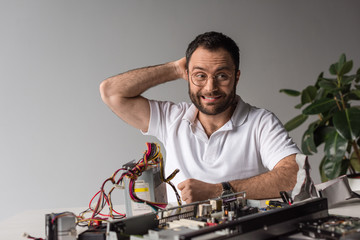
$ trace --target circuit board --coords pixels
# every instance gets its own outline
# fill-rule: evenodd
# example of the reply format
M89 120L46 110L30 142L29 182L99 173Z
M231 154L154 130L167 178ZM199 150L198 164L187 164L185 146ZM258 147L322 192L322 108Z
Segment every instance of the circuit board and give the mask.
M136 240L140 239L157 240L174 239L187 240L194 239L198 240L203 239L269 239L297 232L299 224L302 221L328 217L327 200L320 198L307 201L283 207L278 207L266 210L262 210L244 205L242 198L231 198L229 199L213 199L214 201L199 202L154 213L132 217L120 220L109 222L107 228L107 236L114 236L110 240L131 239ZM222 200L222 204L215 202L218 201Z

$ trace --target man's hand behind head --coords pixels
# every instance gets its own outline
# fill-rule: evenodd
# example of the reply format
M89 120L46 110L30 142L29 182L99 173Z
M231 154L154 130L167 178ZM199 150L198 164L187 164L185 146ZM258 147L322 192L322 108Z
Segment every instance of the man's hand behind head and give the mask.
M186 68L186 58L184 57L176 61L174 61L174 65L176 68L176 70L179 76L179 78L184 78L182 79L188 80Z

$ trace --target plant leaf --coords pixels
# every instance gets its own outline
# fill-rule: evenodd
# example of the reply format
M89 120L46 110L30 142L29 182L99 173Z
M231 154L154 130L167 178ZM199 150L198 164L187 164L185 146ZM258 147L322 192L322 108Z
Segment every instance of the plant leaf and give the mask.
M352 84L347 84L349 85L344 85L338 88L337 90L338 92L342 92L344 94L348 93L350 91L351 85Z
M341 67L339 71L338 70L338 75L341 76L342 76L347 73L351 71L353 66L353 61L351 60L346 62L345 63L342 67L341 65Z
M344 85L351 84L352 82L356 77L356 75L351 75L349 76L343 76L342 79L342 84Z
M324 79L324 78L319 81L319 85L320 87L325 89L328 90L332 91L337 90L337 85L336 80L328 79Z
M352 91L350 92L353 93L360 98L360 89L357 89Z
M345 175L350 165L350 160L346 158L347 159L343 159L341 162L341 166L340 175L338 176Z
M298 109L302 109L300 108L304 105L301 103L297 104L294 108Z
M360 100L360 89L356 89L351 91L350 91L348 96L349 98L349 100Z
M313 135L316 126L318 122L316 121L309 125L308 129L304 132L302 139L302 143L301 146L302 152L306 155L312 155L313 153L317 153L317 150L314 139L314 133Z
M345 155L348 143L348 141L340 136L336 130L335 129L329 133L326 137L324 149L326 160L324 160L323 167L324 172L326 176L330 179L336 178L337 177L343 173L344 173L344 169L342 169L346 166L342 166L343 159ZM346 168L345 171L346 173Z
M314 100L319 100L325 98L328 94L329 92L326 90L322 88L319 88L317 92L317 95Z
M356 154L357 153L353 152L350 159L350 163L354 169L358 172L360 172L360 159L358 159Z
M324 162L323 160L322 167L323 173L327 179L331 180L332 179L339 177L341 174L341 161L335 162L330 159L325 157Z
M324 72L321 72L319 75L315 84L315 86L318 90L319 86L318 83L323 77Z
M317 127L314 132L314 141L316 146L318 146L323 143L324 143L327 135L332 131L333 131L333 127L324 126L320 126L321 127ZM320 122L319 126L320 124L321 124Z
M331 65L329 69L330 74L335 75L337 75L337 68L338 64L336 63L335 63Z
M337 73L341 72L340 71L343 67L346 62L346 56L344 53L340 55L339 60L337 64Z
M288 89L280 89L279 92L282 92L290 96L299 96L300 94L300 92L296 90Z
M301 96L301 103L304 104L311 102L315 99L317 91L316 87L314 86L309 86L307 87L302 91Z
M360 109L356 108L357 107L353 107L351 108L343 110L345 111L340 111L334 114L333 120L334 126L339 134L344 138L348 140L353 140L357 139L360 135Z
M345 155L348 143L348 140L345 139L340 136L338 132L334 129L328 133L325 139L325 142L324 151L327 158L332 160L333 161L341 161Z
M303 114L301 114L297 116L287 122L284 126L287 131L290 131L296 128L301 125L301 124L307 120L308 116Z
M359 68L356 73L356 77L355 82L357 82L357 84L360 80L360 68Z
M324 166L324 162L327 161L326 156L324 156L321 161L320 165L319 166L319 170L321 178L321 181L324 182L328 181L329 180L326 175L325 173Z
M325 175L329 180L334 179L342 175L346 174L348 168L350 163L348 159L344 159L344 160L338 162L334 162L330 159L326 159L324 162L323 166Z
M336 106L336 101L333 99L328 98L324 98L315 101L304 109L303 112L303 114L309 115L322 113L328 111Z

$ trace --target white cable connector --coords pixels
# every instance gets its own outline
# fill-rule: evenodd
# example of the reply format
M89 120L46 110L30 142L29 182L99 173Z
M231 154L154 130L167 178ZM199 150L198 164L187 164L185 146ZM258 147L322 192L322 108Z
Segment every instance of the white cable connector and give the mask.
M28 233L24 232L22 236L25 238L31 237L30 236Z
M115 188L120 189L125 189L125 186L124 181L121 181L120 184L114 184Z

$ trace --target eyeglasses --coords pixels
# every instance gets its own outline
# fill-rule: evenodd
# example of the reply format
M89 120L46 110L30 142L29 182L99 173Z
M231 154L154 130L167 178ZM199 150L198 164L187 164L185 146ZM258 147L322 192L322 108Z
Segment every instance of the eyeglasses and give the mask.
M231 82L232 74L225 72L221 72L211 76L214 80L220 86L226 86ZM206 85L207 81L209 77L206 73L202 72L196 72L191 75L191 80L194 85L198 86L202 86Z

